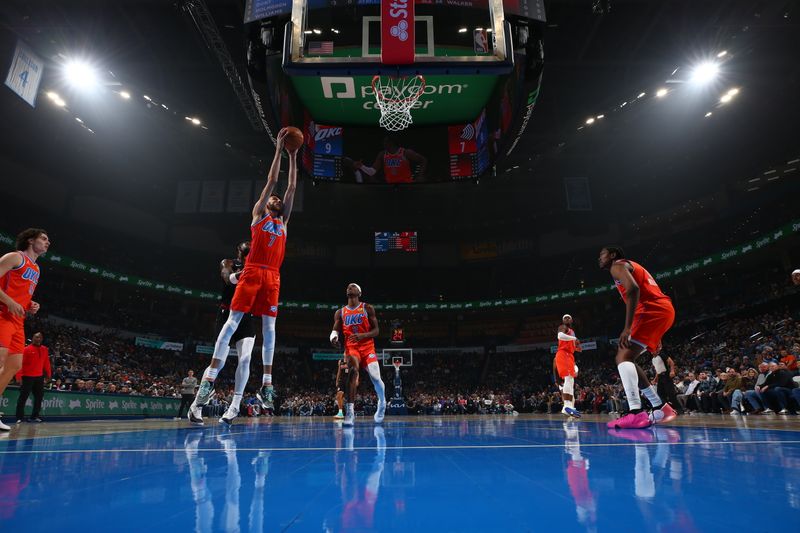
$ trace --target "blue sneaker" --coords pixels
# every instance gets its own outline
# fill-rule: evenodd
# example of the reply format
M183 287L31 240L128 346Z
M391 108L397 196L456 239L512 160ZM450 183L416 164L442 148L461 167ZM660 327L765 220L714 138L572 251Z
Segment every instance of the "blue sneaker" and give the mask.
M573 408L569 407L563 407L561 413L567 416L568 416L576 418L580 418L581 417L581 413L577 410Z

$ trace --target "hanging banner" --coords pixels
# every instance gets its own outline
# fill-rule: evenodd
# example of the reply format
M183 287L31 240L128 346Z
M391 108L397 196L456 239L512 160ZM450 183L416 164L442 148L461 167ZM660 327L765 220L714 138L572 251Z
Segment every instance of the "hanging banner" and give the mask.
M27 102L31 107L35 107L35 102L41 80L44 65L42 60L26 45L22 41L18 41L16 48L7 77L4 84Z

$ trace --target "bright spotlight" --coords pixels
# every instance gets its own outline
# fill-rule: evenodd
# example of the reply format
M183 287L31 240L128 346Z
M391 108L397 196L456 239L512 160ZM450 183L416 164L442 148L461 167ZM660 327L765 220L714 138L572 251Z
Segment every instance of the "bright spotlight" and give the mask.
M457 31L460 33L465 33L467 32L467 28L461 28Z
M722 51L717 54L718 59L719 58L721 58L727 55L727 51L725 50Z
M69 60L64 67L64 73L67 80L72 86L82 89L90 89L94 87L98 84L97 74L94 68L89 64L85 62L76 60Z
M721 97L720 99L720 103L727 103L731 101L733 97L731 94L726 93L726 94Z
M148 101L152 101L152 99L147 95L143 95L143 98Z
M60 97L56 97L53 101L55 102L53 103L59 107L64 107L66 104L66 102L62 99Z
M726 93L731 96L735 96L739 93L739 89L737 88L732 88Z
M122 91L118 94L124 99L130 99L131 96L129 92L125 91Z
M692 70L691 81L695 83L704 84L713 80L719 72L719 66L717 63L708 61L699 64Z
M588 125L590 125L594 123L595 122L595 118L594 117L590 117L584 122Z
M645 92L641 92L637 97L637 99L640 99L647 95L646 94Z
M191 121L194 125L200 125L201 123L201 121L197 118L192 118Z
M46 93L46 94L49 99L53 101L60 99L59 95L56 93L52 91L50 91Z
M668 94L668 90L665 88L661 88L655 93L656 97L661 98L662 98Z
M712 116L713 113L710 111L706 113L705 116L707 118L711 116Z
M601 115L597 115L596 119L599 120L604 118L606 116L603 114L599 114Z

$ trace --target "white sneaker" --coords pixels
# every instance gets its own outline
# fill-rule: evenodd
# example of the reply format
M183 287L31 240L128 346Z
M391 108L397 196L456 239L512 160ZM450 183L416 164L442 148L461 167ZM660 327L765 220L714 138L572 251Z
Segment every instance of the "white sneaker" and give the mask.
M2 422L2 420L0 420L0 431L10 431L11 428L7 425Z
M789 414L789 411L785 408L780 411L779 412L778 414L784 415Z
M374 420L376 424L382 423L384 419L386 407L386 403L385 401L379 402L376 411L374 415Z
M219 420L220 424L221 422L230 426L235 418L239 415L239 409L231 405Z
M768 408L765 408L762 413L765 414L775 413L774 412L774 411Z
M739 415L741 414L739 410L734 409L728 414L733 415Z
M355 417L354 412L354 408L352 404L346 405L346 412L345 417L343 422L343 426L350 427L354 426L354 421Z
M193 402L189 408L187 415L188 420L193 424L198 425L205 425L202 416L202 407Z

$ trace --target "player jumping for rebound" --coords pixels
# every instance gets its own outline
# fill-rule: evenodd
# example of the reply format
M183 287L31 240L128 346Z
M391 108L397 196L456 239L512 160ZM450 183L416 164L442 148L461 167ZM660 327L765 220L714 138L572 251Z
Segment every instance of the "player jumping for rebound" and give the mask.
M243 317L231 338L231 342L235 344L238 358L235 376L234 393L230 405L219 421L230 425L238 415L244 390L249 378L251 357L256 335L253 325L253 316L248 314ZM220 274L224 283L222 294L222 299L217 316L216 325L216 331L221 333L230 314L230 304L250 250L250 242L246 241L238 244L235 259L224 259L220 264ZM230 343L223 348L222 359L212 358L211 367L221 369L227 359Z
M608 423L608 427L620 429L649 427L653 422L669 422L677 416L676 412L658 396L655 386L651 385L644 372L635 362L638 356L646 350L655 355L660 348L663 335L668 331L674 322L675 312L669 297L664 294L648 271L636 262L624 258L624 253L621 247L607 246L601 249L598 262L601 269L609 269L616 286L626 306L625 327L620 335L616 362L630 410L628 414ZM651 416L642 409L640 390L654 408Z
M283 199L273 192L277 183L287 129L279 131L276 142L276 150L266 184L252 210L251 235L251 247L243 270L237 278L238 282L230 306L230 313L216 341L211 365L206 368L195 399L190 407L188 417L192 423L202 424L202 407L207 404L213 393L213 383L223 366L229 349L229 342L246 313L262 317L262 334L263 338L262 357L263 368L262 385L257 394L265 409L273 409L274 391L272 381L272 370L275 341L275 325L278 307L280 283L279 270L284 258L288 223L293 204L297 177L297 149L289 152L288 184Z
M381 378L379 365L374 343L374 339L379 333L379 328L374 307L359 300L362 292L358 284L352 283L347 286L346 292L348 304L335 312L333 328L329 339L335 347L340 348L340 330L344 336L346 369L344 374L345 386L346 410L343 425L348 426L354 425L354 402L358 384L359 367L366 369L375 389L378 401L374 419L376 423L382 423L386 407L385 388Z
M40 272L37 259L48 250L50 243L46 230L30 228L20 233L16 239L16 251L7 253L0 258L0 398L4 392L9 382L22 367L22 355L25 344L24 321L26 314L34 315L41 308L37 302L31 301L39 280ZM9 431L10 427L0 422L0 430Z
M581 415L574 405L574 382L576 375L576 369L574 355L575 351L582 351L580 344L571 327L573 320L570 314L565 314L562 318L562 323L559 327L557 335L558 343L558 349L553 363L556 382L563 382L561 386L563 403L562 414L580 419Z

